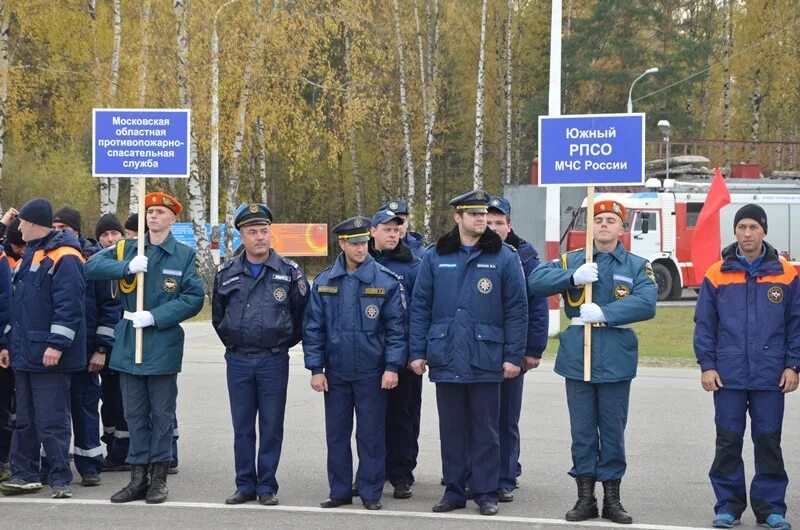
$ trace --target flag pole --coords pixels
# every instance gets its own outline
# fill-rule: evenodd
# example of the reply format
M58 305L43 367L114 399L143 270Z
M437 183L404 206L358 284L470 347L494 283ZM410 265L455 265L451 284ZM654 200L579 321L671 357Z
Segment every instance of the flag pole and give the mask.
M137 179L139 205L138 203L137 249L137 256L145 256L145 221L146 213L145 208L146 178L141 177ZM136 274L136 312L144 311L144 273L140 272ZM135 364L142 364L143 360L143 328L135 328Z
M586 224L585 263L593 263L593 248L594 200L595 190L593 185L589 185L587 190ZM584 381L589 382L591 378L591 362L592 324L587 322L584 326L584 353L583 357L584 375ZM585 292L584 304L588 304L592 303L592 282L584 285Z

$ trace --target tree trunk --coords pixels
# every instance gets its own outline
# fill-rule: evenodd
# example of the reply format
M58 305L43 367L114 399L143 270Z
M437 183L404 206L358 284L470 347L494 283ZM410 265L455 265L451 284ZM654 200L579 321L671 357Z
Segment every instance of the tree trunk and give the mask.
M273 126L271 133L271 139L273 146L270 155L270 182L269 184L270 204L272 208L277 207L277 194L278 172L279 169L278 164L278 149L277 147L279 135L277 126Z
M498 148L499 146L499 155L497 159L498 184L504 188L506 178L505 171L505 126L506 122L505 117L505 56L506 48L505 44L506 32L504 31L505 21L505 17L501 25L499 8L496 8L492 10L493 20L490 34L494 34L495 62L494 106L497 110L495 114Z
M356 210L358 215L364 215L364 207L363 185L357 156L355 126L350 119L347 128L348 141L351 161L356 203ZM352 108L353 100L353 83L351 65L350 38L350 30L345 25L344 30L344 59L346 79L345 97L348 110Z
M481 35L480 39L476 101L475 139L473 189L483 188L484 166L484 117L485 63L486 28L487 8L488 0L482 0L481 17Z
M147 90L149 51L149 27L151 15L151 0L142 0L141 7L141 16L140 31L141 39L140 50L141 52L139 66L139 85L138 104L139 108L145 108L147 99ZM139 204L138 183L138 178L130 178L129 213L137 213Z
M92 48L93 57L92 66L92 80L94 87L94 107L98 108L103 106L100 79L100 64L97 49L97 35L96 20L97 16L96 5L96 0L87 0L87 10L89 17L89 30ZM98 178L99 190L100 209L103 214L109 212L109 179L104 177Z
M117 94L119 83L120 57L121 51L121 0L113 0L113 47L111 67L111 72L109 84L109 97L108 101L111 106L117 106ZM118 178L108 178L108 211L117 215L120 182Z
M723 0L723 40L724 38L722 63L723 75L723 138L724 142L723 149L723 165L730 165L730 147L729 143L731 132L731 117L732 113L731 100L731 69L730 60L733 44L732 13L732 7L731 3L735 0Z
M393 16L397 50L400 88L400 100L404 143L407 184L407 191L406 200L409 211L410 218L413 218L413 210L415 195L415 184L409 115L406 92L405 65L404 54L399 13L398 0L393 0Z
M513 146L512 95L512 28L513 0L508 0L507 5L506 35L505 68L505 108L506 112L505 143L505 152L506 156L505 165L505 185L510 185L512 182L512 154Z
M251 46L249 57L243 75L243 83L240 95L237 116L237 122L231 158L227 193L226 212L225 251L228 256L233 255L233 222L235 211L238 205L237 197L239 189L240 173L240 159L246 126L247 106L251 89L251 84L254 66L260 57L264 35L268 32L268 28L261 29L263 22L263 14L261 6L261 0L255 0L256 18L256 23L259 29Z
M255 128L258 147L259 182L260 195L262 202L266 204L268 201L267 170L265 143L265 133L263 116L259 115L256 120Z
M0 0L0 202L3 198L2 173L4 165L4 154L6 130L6 117L9 83L9 42L10 20L10 9L8 5L8 0ZM1 202L0 204L0 212L3 211Z
M194 127L191 131L190 146L190 173L186 187L188 199L189 213L192 222L194 235L197 245L197 270L205 285L206 293L212 293L215 270L214 263L210 250L205 227L205 197L198 168L196 135ZM192 102L189 84L189 48L188 25L189 0L173 0L177 31L177 81L179 96L180 107L191 109Z
M761 87L761 67L756 67L755 71L754 88L749 97L750 110L752 114L751 131L751 139L750 158L749 163L754 164L759 162L757 159L757 145L759 141L760 115L761 105L763 98Z
M416 0L414 0L414 15L417 32L421 73L424 118L425 146L424 173L425 196L424 203L423 237L424 241L431 241L432 192L433 188L432 177L432 160L434 137L434 130L438 109L437 88L438 72L436 66L436 56L438 47L439 29L439 0L433 0L433 16L431 12L430 0L425 1L425 22L427 46L427 68L423 49L417 4Z

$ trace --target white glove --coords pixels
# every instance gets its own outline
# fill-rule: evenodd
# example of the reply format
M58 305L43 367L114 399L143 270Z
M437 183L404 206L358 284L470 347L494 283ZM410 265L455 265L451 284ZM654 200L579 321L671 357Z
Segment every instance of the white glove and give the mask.
M137 256L130 261L128 265L127 270L129 274L135 274L141 272L147 272L148 260L147 256Z
M580 306L580 318L586 323L595 323L608 322L601 308L596 303L590 303L588 304L584 304Z
M580 266L575 272L572 277L573 281L576 286L588 284L595 282L598 278L598 268L596 263L592 262L593 263L586 263Z
M150 311L140 311L132 314L131 318L134 328L145 328L154 325L154 318Z

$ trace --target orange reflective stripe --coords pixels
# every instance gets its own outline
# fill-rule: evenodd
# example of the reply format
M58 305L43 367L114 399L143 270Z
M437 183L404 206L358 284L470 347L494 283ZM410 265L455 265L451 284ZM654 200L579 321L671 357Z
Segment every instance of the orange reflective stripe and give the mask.
M10 265L12 269L15 269L19 260L7 255L5 255L7 260L8 260Z
M746 283L746 278L745 271L737 271L723 272L721 268L723 261L719 261L710 267L706 274L706 278L716 287L723 285L740 284ZM781 274L761 276L757 277L757 283L772 283L789 284L799 275L791 264L783 258L779 258L783 269Z
M757 282L762 283L766 282L773 283L779 283L788 285L790 283L798 276L796 269L787 261L783 258L779 258L783 268L783 273L781 274L758 277Z
M745 271L722 272L721 268L723 261L722 259L711 266L706 273L706 278L716 287L723 285L742 283L746 282Z
M76 256L83 264L86 261L80 252L76 249L72 247L64 247L60 247L46 252L42 249L36 251L33 256L32 260L32 264L39 264L46 258L53 260L54 267L64 256Z

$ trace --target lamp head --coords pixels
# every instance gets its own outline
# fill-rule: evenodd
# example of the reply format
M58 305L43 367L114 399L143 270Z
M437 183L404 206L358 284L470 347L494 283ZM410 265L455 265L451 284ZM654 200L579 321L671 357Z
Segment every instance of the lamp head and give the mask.
M670 134L671 127L669 121L665 120L658 120L660 121L656 124L660 132L667 138Z

